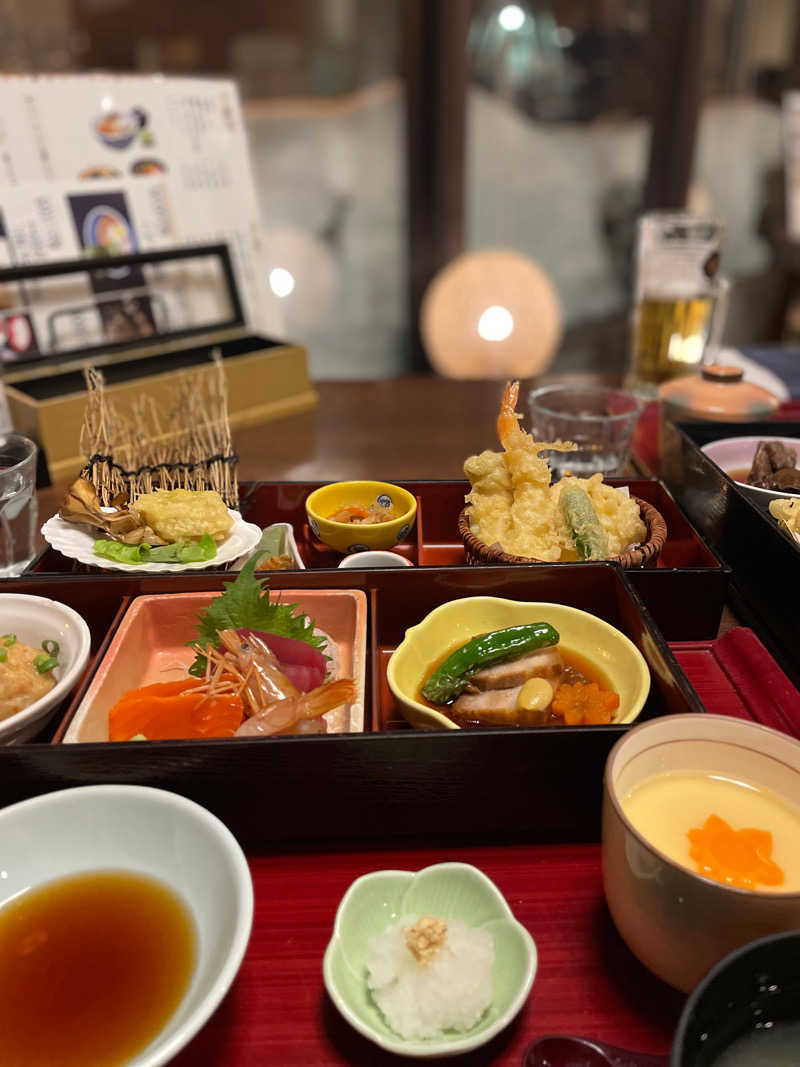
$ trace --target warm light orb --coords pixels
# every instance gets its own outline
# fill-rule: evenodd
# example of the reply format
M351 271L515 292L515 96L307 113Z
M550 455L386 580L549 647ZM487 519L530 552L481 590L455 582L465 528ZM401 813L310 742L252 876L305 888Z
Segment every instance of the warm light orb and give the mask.
M283 268L275 268L270 271L269 278L270 287L277 297L285 297L292 293L295 287L295 280L291 272Z
M510 4L503 7L498 14L498 20L501 28L509 32L513 32L519 30L525 22L525 13L519 5L515 4Z
M541 375L553 361L562 333L562 313L558 294L551 280L538 264L524 255L509 249L486 249L464 253L452 260L436 274L427 287L420 308L420 333L425 351L434 369L444 376L469 379L527 378Z
M513 317L508 309L499 305L493 305L485 310L481 315L477 327L479 336L488 341L502 341L509 337L513 329L514 323Z

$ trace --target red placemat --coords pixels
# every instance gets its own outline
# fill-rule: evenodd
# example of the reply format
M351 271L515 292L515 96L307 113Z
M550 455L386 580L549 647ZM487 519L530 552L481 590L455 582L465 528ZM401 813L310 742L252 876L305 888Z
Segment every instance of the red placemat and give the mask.
M533 1039L549 1032L576 1032L642 1051L666 1052L684 997L650 975L629 952L616 933L603 900L599 845L400 850L396 851L261 857L251 860L256 898L256 917L250 947L234 987L213 1019L175 1062L182 1067L255 1067L259 1065L385 1065L413 1062L385 1053L360 1036L341 1018L323 990L321 967L338 903L352 880L369 871L384 868L417 870L432 863L455 860L476 864L499 886L516 916L531 932L539 952L539 965L531 996L515 1022L483 1049L452 1061L461 1064L520 1064L524 1051Z
M453 859L477 865L500 887L516 916L531 932L539 952L539 967L530 999L516 1020L488 1046L452 1061L467 1065L519 1065L529 1043L547 1033L575 1033L646 1053L666 1053L685 997L653 977L631 954L616 932L604 902L599 844L579 845L400 849L306 854L278 853L250 858L256 900L255 921L248 952L231 992L202 1032L174 1062L179 1067L246 1067L306 1065L348 1065L372 1067L410 1062L383 1052L349 1028L323 990L321 967L338 903L352 880L369 871L386 868L415 869ZM673 644L675 655L710 712L735 715L800 732L800 696L752 631L739 627L714 642ZM263 818L281 817L265 811Z
M709 712L749 719L800 738L800 694L753 631L739 626L712 642L677 642L670 645L678 661Z

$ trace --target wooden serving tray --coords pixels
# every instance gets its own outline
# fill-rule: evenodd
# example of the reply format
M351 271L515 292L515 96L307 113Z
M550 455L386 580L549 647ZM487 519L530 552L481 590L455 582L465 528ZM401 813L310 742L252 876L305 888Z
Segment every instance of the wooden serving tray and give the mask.
M655 567L630 569L627 575L653 616L667 640L708 640L716 636L728 588L729 571L686 518L662 482L642 479L610 481L613 486L628 486L632 494L656 506L668 525L668 539ZM465 481L405 481L397 483L416 496L418 503L417 524L409 537L394 550L419 567L449 567L465 565L464 547L458 535L457 521L470 485ZM321 484L317 482L263 482L241 484L241 511L245 520L263 527L280 521L293 525L300 554L307 568L315 571L337 568L343 557L315 539L308 526L305 511L306 496ZM49 547L34 562L31 569L36 574L71 574L77 565Z
M262 849L282 841L403 840L423 833L447 839L525 837L530 840L596 840L599 834L601 776L607 752L628 726L571 727L423 732L382 730L381 723L394 717L381 682L380 653L397 646L406 630L442 602L475 594L569 604L599 616L624 632L641 651L651 670L651 691L639 721L664 714L702 711L702 706L624 573L608 563L502 568L423 568L381 571L279 572L271 578L272 589L362 589L368 600L367 693L364 734L228 740L30 745L0 750L0 805L73 783L130 782L160 786L191 797L219 815L242 840ZM126 598L152 593L220 590L226 576L201 574L178 576L33 577L15 582L15 591L44 594L77 608L89 624L98 650L107 642ZM63 720L68 725L101 659L94 655L87 677Z

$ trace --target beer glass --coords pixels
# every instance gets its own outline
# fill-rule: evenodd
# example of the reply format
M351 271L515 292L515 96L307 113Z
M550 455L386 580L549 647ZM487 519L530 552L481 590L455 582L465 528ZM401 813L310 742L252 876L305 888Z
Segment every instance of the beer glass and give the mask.
M653 212L640 219L634 308L632 318L632 340L631 369L626 384L640 392L655 394L658 385L666 380L696 372L719 346L727 311L729 281L718 274L721 228L715 223L681 214Z

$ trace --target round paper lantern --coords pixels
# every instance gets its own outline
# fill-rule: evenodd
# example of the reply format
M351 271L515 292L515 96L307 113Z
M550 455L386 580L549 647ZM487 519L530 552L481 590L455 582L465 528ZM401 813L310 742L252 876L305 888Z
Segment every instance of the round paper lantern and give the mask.
M425 350L435 370L443 376L474 379L507 377L524 378L540 375L552 362L562 335L562 314L558 294L548 277L536 263L521 254L503 249L467 253L454 259L433 278L424 295L420 315L420 329Z

